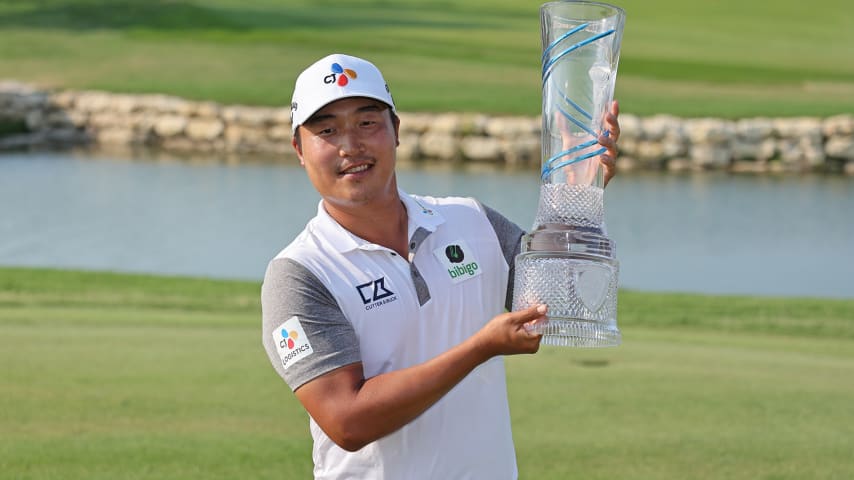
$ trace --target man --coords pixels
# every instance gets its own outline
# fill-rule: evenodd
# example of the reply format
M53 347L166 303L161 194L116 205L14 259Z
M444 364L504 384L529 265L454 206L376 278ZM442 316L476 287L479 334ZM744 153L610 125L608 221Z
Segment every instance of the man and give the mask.
M515 312L503 312L511 297L512 266L524 231L494 211L472 199L412 196L397 189L394 160L400 124L390 92L379 70L371 62L337 53L319 60L298 77L292 99L293 145L310 181L322 197L317 213L302 233L269 264L262 289L263 343L274 366L310 415L315 478L322 479L516 478L517 470L511 432L502 355L537 352L541 337L526 330L526 324L545 321L546 305ZM599 140L609 151L603 158L608 178L613 175L618 133L616 105L607 120L612 134Z

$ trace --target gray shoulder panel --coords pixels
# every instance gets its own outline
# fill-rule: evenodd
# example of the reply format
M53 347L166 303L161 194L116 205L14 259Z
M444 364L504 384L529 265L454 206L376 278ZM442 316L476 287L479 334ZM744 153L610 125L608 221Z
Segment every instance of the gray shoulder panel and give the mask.
M509 266L509 274L507 292L505 306L508 310L512 309L513 288L515 272L515 257L520 253L521 243L521 239L525 232L517 225L505 217L495 210L485 205L481 204L485 212L487 217L493 228L497 237L506 261Z
M294 391L307 382L334 369L361 361L358 340L351 324L328 289L313 273L297 261L285 257L269 262L261 292L262 308L262 342L275 370ZM297 318L312 348L312 353L284 367L274 338L282 324L293 317Z

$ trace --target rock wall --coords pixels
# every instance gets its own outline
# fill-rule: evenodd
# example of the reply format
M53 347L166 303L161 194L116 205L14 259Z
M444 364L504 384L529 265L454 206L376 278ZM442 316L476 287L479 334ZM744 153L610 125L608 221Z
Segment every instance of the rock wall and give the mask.
M292 157L289 109L216 104L212 102L196 102L166 95L129 95L90 91L69 91L47 92L20 83L2 82L0 86L0 150L79 145L149 147L181 152L248 154L271 154ZM667 115L644 117L621 113L620 169L725 170L741 172L802 171L843 172L854 175L854 115L846 114L825 118L754 118L735 120L708 118L679 118ZM513 165L538 165L540 161L540 117L511 117L476 114L427 114L401 113L401 144L397 155L404 160L435 160L447 162L485 162Z

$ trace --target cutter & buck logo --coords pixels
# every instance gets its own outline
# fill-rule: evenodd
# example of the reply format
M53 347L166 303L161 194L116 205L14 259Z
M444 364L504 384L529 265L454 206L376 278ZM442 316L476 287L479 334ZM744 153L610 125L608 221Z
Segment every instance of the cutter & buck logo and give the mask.
M378 279L374 280L356 286L356 289L362 301L365 306L365 310L369 310L392 302L397 300L395 293L385 286L385 276Z

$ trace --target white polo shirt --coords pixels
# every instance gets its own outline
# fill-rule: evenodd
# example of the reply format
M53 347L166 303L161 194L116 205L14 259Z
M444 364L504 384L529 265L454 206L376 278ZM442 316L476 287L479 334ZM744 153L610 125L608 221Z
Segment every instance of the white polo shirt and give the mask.
M340 366L362 361L365 378L416 365L437 356L471 336L496 315L505 310L511 261L517 252L522 230L472 199L417 197L399 192L409 217L409 260L389 249L363 240L343 228L319 204L318 213L301 234L269 264L262 290L263 342L274 367L292 389ZM411 423L355 452L347 452L333 443L312 419L310 425L314 443L315 479L516 478L516 464L509 419L503 358L497 357L478 367L446 395Z

